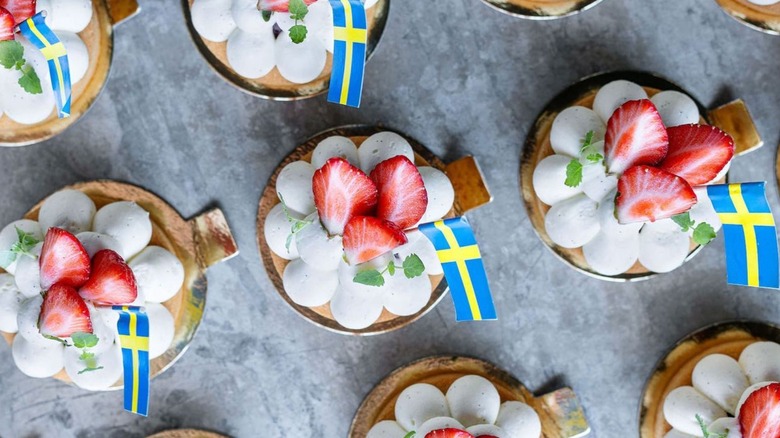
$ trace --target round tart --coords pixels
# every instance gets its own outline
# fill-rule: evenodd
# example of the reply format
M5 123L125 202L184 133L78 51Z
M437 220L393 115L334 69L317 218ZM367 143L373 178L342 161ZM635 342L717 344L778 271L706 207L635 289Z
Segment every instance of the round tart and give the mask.
M59 119L56 113L48 66L40 52L17 32L16 39L24 46L24 57L34 68L41 81L42 94L35 95L27 94L16 82L20 73L0 67L0 142L0 146L21 146L37 143L61 133L84 115L95 100L107 81L113 53L114 26L138 12L137 0L37 0L37 10L47 9L46 22L60 38L68 51L72 78L72 100L70 117Z
M522 18L529 19L542 20L562 18L582 12L595 6L603 0L481 0L486 4L502 12Z
M655 273L671 271L693 256L700 247L694 240L694 227L684 228L671 217L687 213L697 225L710 225L712 236L721 226L707 195L706 184L723 182L733 156L744 153L761 145L744 103L737 101L709 112L677 86L663 79L644 73L616 72L589 77L570 87L550 102L538 118L527 138L521 161L520 177L523 199L537 235L562 260L579 271L601 279L627 281L649 278ZM708 120L724 129L707 125Z
M268 274L281 296L300 314L313 323L340 333L363 335L383 333L399 328L419 318L439 302L447 288L433 245L415 229L417 224L460 215L492 200L475 160L467 157L446 165L432 153L414 140L394 132L374 127L351 126L329 130L313 137L293 151L280 165L271 177L260 200L257 227L258 244ZM357 278L366 271L382 272L382 279L366 283ZM414 256L419 257L421 271L413 272L406 269L408 260ZM304 227L290 237L296 222ZM339 198L342 194L347 195L343 203Z
M7 271L0 270L0 332L12 348L17 367L31 377L54 377L89 390L103 390L121 387L122 363L116 328L118 314L107 307L111 305L140 305L145 307L150 323L151 377L156 376L172 365L186 350L200 323L205 304L207 282L205 272L207 267L237 254L237 249L221 210L211 210L186 222L172 207L155 195L136 186L110 181L94 181L69 186L51 195L32 208L23 219L12 223L0 233L0 249L5 257L14 243L22 241L19 232L42 243L24 245L11 264L4 260ZM98 343L87 351L95 355L96 365L91 365L80 356L81 350L43 336L62 338L74 345L71 335L78 332L95 334ZM97 366L104 368L78 373L84 369Z
M774 35L780 35L780 2L776 0L716 0L723 10L736 20L749 27L759 31Z
M510 374L483 360L468 357L450 356L435 356L413 362L393 372L380 382L366 397L359 408L351 425L349 436L360 438L402 438L414 430L416 438L453 436L465 438L487 436L521 438L570 438L587 436L590 430L579 402L570 388L564 388L537 398Z
M673 438L702 437L706 429L711 435L727 434L729 438L751 438L780 435L780 371L780 328L771 324L756 322L725 322L701 329L684 338L656 365L655 370L645 386L640 413L640 437L645 438ZM768 412L775 421L764 421L752 412ZM763 435L758 431L760 423L769 428L774 428L774 432ZM761 399L775 400L767 403Z
M258 0L181 0L190 34L198 49L208 63L223 79L245 92L260 97L275 100L295 100L316 96L328 90L332 65L333 37L332 10L328 0L306 0L309 10L303 21L308 31L303 42L294 43L288 31L295 23L289 12L277 11L272 13L267 22L259 10ZM368 38L366 52L367 60L372 55L383 33L389 11L390 0L366 0ZM274 4L281 4L283 11L288 10L284 1L269 1Z

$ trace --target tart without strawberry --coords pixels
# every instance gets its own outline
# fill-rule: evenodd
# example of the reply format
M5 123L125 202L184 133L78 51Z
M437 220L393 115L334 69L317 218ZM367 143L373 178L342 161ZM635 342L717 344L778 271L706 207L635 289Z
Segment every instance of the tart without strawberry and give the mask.
M574 106L561 111L553 122L549 139L554 153L539 162L533 172L533 188L539 200L550 207L544 218L545 232L555 245L568 249L580 249L590 270L608 277L636 271L668 272L680 266L695 246L708 243L722 226L708 198L705 185L723 180L734 154L734 142L728 134L715 127L701 124L697 105L689 96L677 91L661 91L649 96L645 89L630 81L616 80L603 86L596 94L592 107Z
M358 147L348 138L336 136L324 139L312 152L311 161L297 161L284 166L276 180L276 191L280 201L267 215L264 226L265 239L273 253L289 262L284 269L283 283L286 294L298 305L315 308L326 306L333 318L345 328L357 330L368 327L378 320L384 309L394 315L407 316L419 312L429 301L432 290L431 276L443 273L432 244L416 228L419 223L441 219L451 210L454 198L453 187L444 173L432 167L415 165L415 156L410 144L400 135L390 132L380 132L369 137Z
M155 358L163 354L171 344L174 331L173 315L161 304L178 293L184 281L184 270L180 261L165 249L150 244L153 229L148 212L135 203L122 201L107 204L98 209L90 197L77 190L63 190L50 195L41 206L35 221L26 219L13 222L0 231L0 266L5 272L0 275L0 326L4 332L13 334L13 355L17 367L28 376L40 378L50 377L63 371L77 385L88 390L103 390L117 383L122 376L122 363L117 327L118 314L110 308L114 305L144 306L150 321L150 357Z
M689 437L780 438L780 344L763 341L749 344L736 359L724 354L712 354L704 357L696 364L692 374L692 386L682 386L674 389L665 398L663 408L664 417L673 429L667 436Z
M533 408L523 402L508 400L502 401L497 388L488 380L478 375L466 375L455 380L444 393L435 386L425 383L417 383L406 388L399 394L394 409L394 419L379 422L368 431L367 438L404 438L414 432L414 437L439 438L540 438L542 430L540 418Z

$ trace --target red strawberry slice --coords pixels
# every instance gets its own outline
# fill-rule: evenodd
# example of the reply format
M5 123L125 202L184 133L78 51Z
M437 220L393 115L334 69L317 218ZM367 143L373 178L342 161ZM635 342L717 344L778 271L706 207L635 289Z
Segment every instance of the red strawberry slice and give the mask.
M380 218L394 223L402 229L406 229L417 224L424 214L428 204L428 195L421 175L416 166L406 156L396 156L378 164L369 175L378 188L378 200L376 216Z
M47 231L41 251L39 260L41 287L45 290L57 283L77 288L86 283L90 275L90 260L88 254L78 239L72 234L65 230L52 227Z
M371 179L363 172L350 164L347 160L340 158L331 158L319 169L314 173L312 185L315 203L322 225L332 234L343 234L346 225L353 216L371 214L377 204L377 188Z
M349 222L345 228L343 239L343 244L347 260L352 264L364 263L390 251L407 242L407 238L403 230L393 223L373 217L355 216Z
M92 262L92 274L88 281L79 290L79 294L85 299L91 300L97 304L111 305L132 303L137 297L137 283L132 270L126 263L122 257L113 250L105 249L95 253Z
M605 142L606 162L610 173L622 174L629 167L640 164L655 165L664 159L668 150L668 136L661 117L653 103L649 99L627 101L615 111L608 121Z
M453 428L445 428L431 431L426 434L424 438L474 438L474 436L468 432L459 429Z
M262 11L285 12L289 12L289 4L290 0L258 0L258 10ZM307 6L312 4L318 0L304 0Z
M780 438L780 383L772 383L751 393L740 408L738 419L743 438Z
M655 167L641 165L629 168L618 180L618 194L615 201L618 221L623 224L634 222L654 221L671 217L677 214L687 211L697 202L697 198L691 186L683 179L666 171Z
M703 185L713 180L718 174L732 159L734 152L734 143L732 138L725 132L715 127L706 125L689 124L668 128L669 146L668 154L658 167L683 178L692 186Z
M45 295L39 316L38 325L41 334L62 338L69 337L74 333L79 332L92 333L93 329L89 311L85 302L74 288L61 284L55 284L49 288Z
M13 16L17 25L31 17L35 14L36 6L36 0L0 0L0 7L1 7L9 11Z
M7 10L1 7L0 8L0 41L5 41L14 40L15 38L14 34L15 22L13 15Z

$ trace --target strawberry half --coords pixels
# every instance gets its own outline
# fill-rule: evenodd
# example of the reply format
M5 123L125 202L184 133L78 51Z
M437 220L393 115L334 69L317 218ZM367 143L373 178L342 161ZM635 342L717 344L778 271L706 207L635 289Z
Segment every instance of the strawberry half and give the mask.
M474 435L470 434L469 432L454 428L446 428L432 431L427 433L424 438L474 438Z
M262 11L285 12L289 12L289 0L259 0L257 6L258 10ZM307 6L312 4L318 0L304 0Z
M416 225L424 214L428 204L428 195L421 174L415 165L406 156L395 156L378 164L373 170L370 175L378 190L378 200L376 216L380 218L394 223L403 230Z
M712 181L731 160L734 153L734 141L727 133L713 126L690 124L673 127L668 129L669 147L668 154L658 167L683 178L692 186L702 185Z
M677 214L687 211L697 202L697 198L691 186L683 179L666 171L655 167L641 165L629 168L618 180L618 194L615 201L618 221L622 224L636 222L653 221L671 217Z
M407 238L403 230L393 223L373 217L355 216L349 222L345 228L343 239L343 244L347 260L353 265L369 261L390 251L407 242Z
M88 281L79 290L79 294L85 299L91 300L97 304L109 305L128 304L136 300L137 296L137 285L135 277L131 269L120 255L113 250L105 249L95 253L92 262L92 274Z
M0 0L0 7L6 9L11 13L17 25L31 17L35 14L36 6L36 0Z
M372 213L377 203L377 189L373 181L361 170L351 165L347 160L340 158L331 158L319 169L314 173L312 184L315 204L321 221L330 234L343 234L345 226L353 216L364 215Z
M92 333L93 329L89 311L85 302L74 288L60 284L54 284L45 294L38 321L40 334L62 338L70 337L73 333L79 332Z
M0 41L5 41L14 40L15 38L14 34L15 22L13 15L7 10L1 7L0 8Z
M606 164L610 173L621 174L631 166L643 164L654 165L662 161L666 155L669 147L667 132L661 117L653 103L649 99L627 101L616 110L608 120L605 141Z
M748 396L740 409L738 418L742 435L743 438L780 438L780 383L772 383L768 385L758 389Z
M47 231L41 251L39 261L41 285L44 291L56 283L76 288L86 283L90 275L90 260L88 254L80 242L74 235L63 229L52 227Z

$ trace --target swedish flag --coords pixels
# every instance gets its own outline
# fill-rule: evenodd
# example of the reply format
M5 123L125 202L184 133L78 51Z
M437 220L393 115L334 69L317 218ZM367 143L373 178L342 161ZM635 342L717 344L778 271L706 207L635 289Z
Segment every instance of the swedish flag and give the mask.
M727 279L729 284L771 288L780 288L778 258L778 246L774 219L765 195L765 182L748 183L707 186L708 195L723 225L726 248Z
M465 217L458 217L420 225L419 230L433 243L442 266L455 306L457 321L486 320L493 320L497 317L480 251L474 233Z
M361 102L367 47L367 18L364 6L360 0L329 0L333 10L334 38L334 44L333 65L331 75L328 101L354 107L359 107Z
M64 45L45 23L45 14L40 12L19 24L19 30L35 47L39 49L48 63L51 80L57 106L59 118L69 117L71 104L71 81L67 54Z
M124 410L144 416L148 416L150 376L149 339L149 324L148 317L140 307L130 306L114 306L113 309L119 312L120 316L118 323L119 340L122 351L124 375Z

